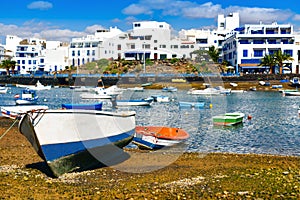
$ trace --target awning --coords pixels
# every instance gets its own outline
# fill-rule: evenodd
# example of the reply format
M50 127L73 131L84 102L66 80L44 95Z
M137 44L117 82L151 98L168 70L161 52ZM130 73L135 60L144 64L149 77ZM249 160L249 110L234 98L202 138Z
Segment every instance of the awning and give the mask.
M151 51L140 51L136 50L134 51L126 51L123 53L127 54L125 53L132 54L140 54L147 53L151 53Z

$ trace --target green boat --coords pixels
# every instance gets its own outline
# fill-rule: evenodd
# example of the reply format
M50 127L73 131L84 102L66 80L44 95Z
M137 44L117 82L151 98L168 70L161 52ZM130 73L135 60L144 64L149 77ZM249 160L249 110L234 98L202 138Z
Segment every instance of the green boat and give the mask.
M245 115L243 113L235 112L233 113L226 113L222 115L214 116L213 119L213 123L214 125L223 126L230 126L244 122L243 121L243 119Z

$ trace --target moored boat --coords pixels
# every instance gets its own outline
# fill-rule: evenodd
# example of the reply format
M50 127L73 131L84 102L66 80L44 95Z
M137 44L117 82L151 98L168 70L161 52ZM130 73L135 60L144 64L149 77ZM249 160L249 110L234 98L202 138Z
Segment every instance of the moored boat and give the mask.
M23 115L19 123L19 131L26 137L40 157L44 160L52 171L53 175L57 177L65 173L76 171L80 171L104 165L109 166L115 164L117 159L124 155L123 147L132 141L135 131L135 112L130 111L126 112L109 112L90 110L45 110L42 112L29 112Z
M150 106L152 102L153 101L142 99L132 99L128 100L116 100L116 105L119 106Z
M184 130L180 128L171 127L159 126L136 126L136 132L135 134L132 142L142 149L149 149L151 150L160 149L164 147L170 147L178 144L182 142L186 139L189 138L189 134Z
M50 84L49 86L46 86L40 83L40 81L36 81L38 82L34 85L30 85L16 84L16 87L20 87L29 89L34 90L50 90L51 88Z
M169 87L163 87L162 90L164 92L176 92L178 89L177 88L172 86L167 86Z
M283 96L300 96L300 91L296 90L283 90L282 93Z
M205 102L186 102L180 101L179 104L180 107L189 108L204 108Z
M103 104L101 101L100 103L88 104L62 104L62 109L73 109L88 110L102 110L102 106Z
M226 126L230 126L238 124L243 122L244 114L245 113L234 112L232 113L226 113L221 115L215 116L211 119L213 119L213 124L215 125Z
M2 116L13 119L19 119L23 113L24 114L27 113L27 112L43 110L48 109L48 106L42 105L24 105L22 106L5 106L1 107L1 112Z
M0 94L4 94L7 93L8 89L8 87L2 86L0 86Z
M38 98L39 98L38 95L37 95L35 90L32 90L27 88L27 89L22 90L21 94L17 94L14 96L16 105L26 105L37 104Z

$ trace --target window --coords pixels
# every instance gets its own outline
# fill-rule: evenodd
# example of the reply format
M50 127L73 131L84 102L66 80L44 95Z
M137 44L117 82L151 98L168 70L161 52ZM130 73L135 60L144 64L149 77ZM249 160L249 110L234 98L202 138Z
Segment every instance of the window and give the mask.
M90 54L90 50L87 50L87 56L91 55Z
M95 50L92 50L92 55L95 56Z
M22 64L25 64L25 60L22 60Z
M240 42L239 40L240 44L249 44L248 40L240 40Z
M159 48L166 48L166 45L162 44L163 45L159 45Z
M28 64L32 64L32 61L30 60L28 60Z
M73 50L72 52L72 56L75 56L75 51Z
M140 27L142 25L140 23L136 23L135 22L134 27Z
M264 44L264 40L253 40L253 44Z
M44 63L44 59L42 57L40 60L40 63Z
M276 40L274 39L269 39L268 42L270 44L276 44Z
M117 50L121 50L121 44L118 44L117 46Z
M254 50L254 57L263 57L263 50Z
M288 44L288 40L286 39L282 39L282 43L284 44Z
M78 50L77 53L78 56L80 56L80 50Z
M287 55L293 56L293 50L284 50L284 54L288 54Z
M154 40L154 43L157 43L157 40Z
M248 57L248 50L243 50L243 57Z
M36 60L33 60L33 63L34 65L37 64Z

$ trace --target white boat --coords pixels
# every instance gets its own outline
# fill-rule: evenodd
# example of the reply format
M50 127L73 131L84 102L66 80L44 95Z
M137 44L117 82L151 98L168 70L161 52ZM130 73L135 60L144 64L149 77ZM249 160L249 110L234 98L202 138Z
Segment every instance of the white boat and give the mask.
M300 96L300 91L296 90L283 90L281 91L283 96Z
M79 95L81 96L80 97L83 99L112 99L112 96L110 95L104 94L88 93L83 93Z
M43 110L48 109L48 106L42 105L26 105L22 106L7 106L1 107L1 112L2 116L9 118L14 119L20 118L22 114L24 114L30 111L34 111L36 112L40 110Z
M127 90L139 92L143 92L144 90L144 88L142 87L134 87L130 88L127 88Z
M124 90L125 90L127 89L120 88L116 85L114 85L107 88L101 87L99 87L95 88L95 92L98 94L116 95L122 94Z
M154 102L164 102L162 103L170 102L170 100L168 96L160 95L152 95L151 98L153 98Z
M7 93L8 87L2 86L0 86L0 94L4 94Z
M38 95L37 95L35 90L32 90L27 88L23 90L22 90L21 94L17 94L14 96L16 105L28 105L37 104L38 98L39 98Z
M92 92L96 89L93 87L79 86L81 87L75 87L74 90L76 92Z
M50 90L51 88L51 86L46 86L40 83L40 81L36 81L38 82L34 85L30 85L16 84L16 87L29 88L27 89L36 90Z
M230 86L235 87L239 86L237 85L239 84L231 82L230 85Z
M131 100L116 100L116 105L119 106L150 106L152 102L153 101L142 99L136 99L138 100L133 99Z
M207 88L202 90L198 90L193 88L188 91L188 94L197 95L216 95L225 94L229 94L231 93L231 89L227 89L221 88L223 89L211 88Z
M57 177L65 173L76 171L80 171L104 165L109 166L114 165L119 158L125 154L122 148L132 141L135 131L135 112L131 111L125 112L109 112L90 110L76 110L45 110L42 112L29 112L23 115L19 123L19 131L26 137L40 157L46 162L53 173L53 175Z
M94 93L88 92L90 93L84 93L79 96L83 99L113 99L111 98L120 94L120 90L116 90L112 88L111 89L107 89L103 87L98 87L94 88Z
M188 108L204 108L205 104L205 102L187 102L179 101L179 107Z
M178 89L176 87L170 86L168 87L163 87L162 90L164 92L176 92Z

